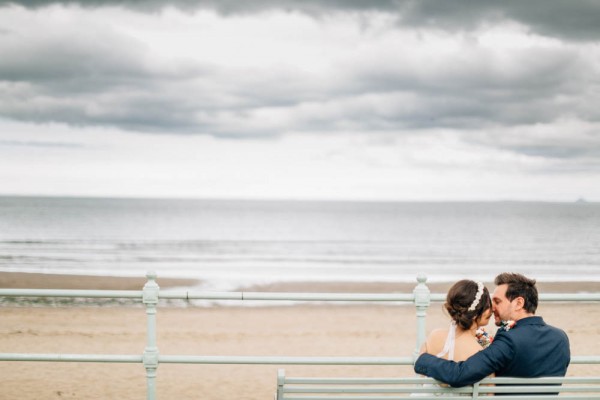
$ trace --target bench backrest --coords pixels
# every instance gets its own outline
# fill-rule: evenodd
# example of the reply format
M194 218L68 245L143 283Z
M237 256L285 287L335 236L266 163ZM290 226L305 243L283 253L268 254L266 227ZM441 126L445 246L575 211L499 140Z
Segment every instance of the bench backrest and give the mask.
M403 399L409 397L417 397L422 400L435 399L442 395L446 398L466 399L464 398L483 399L494 394L509 394L511 400L557 400L556 393L560 392L560 399L591 399L600 400L600 377L525 378L487 378L474 385L461 388L440 387L434 379L421 377L407 378L334 378L302 377L287 377L284 370L279 370L276 400L386 400Z

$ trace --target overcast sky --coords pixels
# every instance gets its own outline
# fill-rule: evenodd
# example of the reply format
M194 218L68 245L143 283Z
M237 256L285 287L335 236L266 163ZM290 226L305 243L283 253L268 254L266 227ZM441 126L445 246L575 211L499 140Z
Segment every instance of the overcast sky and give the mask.
M0 194L109 196L387 200L524 200L573 201L580 197L600 202L600 1L464 1L212 1L56 1L0 1Z

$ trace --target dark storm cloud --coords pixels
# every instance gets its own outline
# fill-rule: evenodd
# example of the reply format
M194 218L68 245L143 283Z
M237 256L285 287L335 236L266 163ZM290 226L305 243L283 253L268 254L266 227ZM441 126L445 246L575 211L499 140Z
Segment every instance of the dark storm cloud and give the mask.
M492 24L507 20L513 20L525 25L534 33L571 40L594 41L600 39L600 2L593 0L509 0L500 2L495 0L453 0L449 1L427 0L383 0L373 1L351 0L273 0L251 1L223 0L93 0L66 0L58 2L49 0L32 0L30 1L0 1L0 5L18 4L34 8L58 3L63 4L76 4L88 7L119 6L145 12L155 12L169 6L191 11L202 9L212 9L224 15L256 13L268 10L279 10L305 13L318 17L324 14L339 12L353 12L378 11L397 15L399 25L425 28L430 27L459 31L472 29L483 23Z

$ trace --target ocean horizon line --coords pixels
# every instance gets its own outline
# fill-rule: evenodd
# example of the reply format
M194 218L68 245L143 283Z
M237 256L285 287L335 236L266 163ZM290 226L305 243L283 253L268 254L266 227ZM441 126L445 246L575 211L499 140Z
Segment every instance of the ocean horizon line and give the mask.
M600 203L600 200L587 199L580 196L575 196L571 199L516 199L512 198L496 199L391 199L387 198L383 199L365 198L324 198L308 197L304 198L296 197L238 197L234 196L230 197L196 196L144 196L122 195L95 195L73 194L28 194L0 193L0 198L11 199L17 199L21 198L28 199L55 199L92 200L132 200L137 201L141 200L158 201L162 200L169 201L210 201L239 202L282 202L297 203L301 202L314 203L370 203L374 204L399 203L415 204L418 203L429 204L452 203L519 203L562 204L595 204Z

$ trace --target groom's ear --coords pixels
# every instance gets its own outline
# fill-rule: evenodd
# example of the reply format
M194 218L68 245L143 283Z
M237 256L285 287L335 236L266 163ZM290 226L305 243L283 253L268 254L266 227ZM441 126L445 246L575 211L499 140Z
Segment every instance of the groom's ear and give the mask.
M517 297L516 299L515 297L516 306L516 310L520 311L521 310L525 307L524 306L525 301L523 297Z

